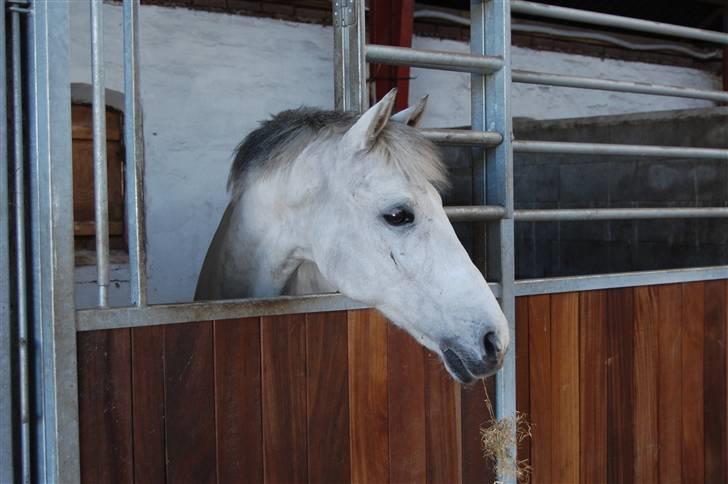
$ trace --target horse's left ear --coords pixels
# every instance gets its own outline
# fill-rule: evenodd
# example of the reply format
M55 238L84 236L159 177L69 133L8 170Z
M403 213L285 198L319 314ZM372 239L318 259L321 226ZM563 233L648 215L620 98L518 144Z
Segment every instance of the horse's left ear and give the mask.
M414 105L392 115L391 121L395 122L399 122L415 128L419 127L427 104L428 97L426 94Z
M396 89L391 89L380 101L363 113L353 126L346 132L343 138L343 142L348 145L353 147L356 151L367 150L373 146L378 136L384 128L389 120L396 96Z

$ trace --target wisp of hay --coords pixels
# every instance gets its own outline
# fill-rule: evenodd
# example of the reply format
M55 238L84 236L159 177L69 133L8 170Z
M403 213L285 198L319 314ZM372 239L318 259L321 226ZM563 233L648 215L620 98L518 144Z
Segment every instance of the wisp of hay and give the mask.
M525 459L519 461L516 456L511 454L511 449L515 448L524 440L531 437L531 428L525 414L517 411L515 417L508 417L497 420L484 381L485 400L490 416L487 427L481 427L480 432L484 456L492 462L498 476L515 477L519 483L529 483L531 468Z

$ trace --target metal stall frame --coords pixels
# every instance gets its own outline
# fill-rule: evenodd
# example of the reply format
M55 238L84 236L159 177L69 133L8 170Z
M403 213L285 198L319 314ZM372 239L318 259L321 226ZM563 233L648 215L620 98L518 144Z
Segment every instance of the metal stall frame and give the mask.
M36 405L34 417L35 433L33 480L45 482L78 482L80 478L79 451L79 435L74 287L74 255L72 189L71 128L69 5L64 2L36 2L31 3L31 12L27 18L29 55L28 103L30 194L30 223L32 262L30 285L32 289L32 344L34 348Z
M11 318L10 269L10 232L9 219L10 209L9 172L7 111L7 98L4 87L8 85L6 70L6 0L0 0L0 84L3 94L0 98L0 388L12 389L12 363L11 352L13 351ZM14 460L15 456L12 395L10 391L0 402L0 482L11 482L14 477Z
M78 482L80 478L76 332L216 319L362 308L361 304L336 294L160 305L147 305L141 103L139 91L139 0L123 0L126 167L125 176L132 296L127 308L107 308L103 274L108 272L108 259L99 256L99 308L77 309L74 302L74 273L69 58L69 5L65 2L32 1L27 18L29 133L30 149L25 166L29 174L29 245L32 255L28 286L30 338L34 349L36 406L34 410L34 477L49 482ZM512 151L670 156L728 159L728 151L699 148L634 146L604 144L513 141L509 106L511 81L720 100L725 100L724 93L537 73L510 72L510 15L516 12L685 37L728 45L726 34L512 0L471 0L471 53L461 54L365 44L364 5L363 0L334 0L335 92L337 109L361 111L367 106L366 61L471 72L472 130L423 130L432 141L473 146L475 160L476 206L446 208L451 220L488 222L483 246L485 275L497 281L490 285L500 300L515 336L514 299L524 295L728 278L728 266L514 281L513 226L516 221L718 217L728 217L727 207L557 210L514 210ZM515 351L511 351L497 379L497 416L511 415L515 410ZM103 108L103 70L100 51L101 0L90 0L94 5L93 38L95 107ZM0 291L0 345L11 346L5 315L10 313L12 295ZM9 264L10 231L5 217L0 217L0 262ZM0 174L0 216L9 210L8 180ZM98 217L105 218L103 196L96 198ZM95 111L94 131L102 132L103 117ZM0 406L0 431L7 425L7 409ZM109 248L102 234L97 243L98 254ZM18 0L0 0L4 12ZM0 351L0 370L11 363ZM0 133L0 149L7 134L6 125ZM3 154L1 169L7 174L7 159ZM0 463L15 457L2 452ZM0 444L8 435L1 432ZM21 466L31 466L24 458ZM0 103L2 114L8 108Z

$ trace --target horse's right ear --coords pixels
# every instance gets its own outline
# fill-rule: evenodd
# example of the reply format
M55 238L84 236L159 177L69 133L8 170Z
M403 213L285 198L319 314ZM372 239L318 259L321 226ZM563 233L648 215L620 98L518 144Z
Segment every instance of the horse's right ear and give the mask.
M374 144L378 136L384 128L389 120L396 96L396 89L391 89L380 101L363 113L353 126L346 132L343 138L343 142L352 147L356 151L369 150Z
M424 113L428 98L426 94L414 105L396 113L391 117L391 121L402 123L415 128L419 127Z

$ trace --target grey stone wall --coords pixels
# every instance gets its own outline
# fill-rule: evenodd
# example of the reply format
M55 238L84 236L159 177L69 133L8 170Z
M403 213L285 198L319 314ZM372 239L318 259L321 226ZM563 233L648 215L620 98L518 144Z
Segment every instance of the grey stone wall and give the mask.
M669 207L728 206L728 173L726 161L645 157L533 154L515 154L514 165L516 208ZM728 222L713 220L669 220L541 223L517 223L516 228L516 273L519 278L557 276L728 264ZM657 112L644 114L541 121L522 119L514 120L515 139L534 140L728 148L728 106L708 109ZM463 204L470 201L470 149L445 148L445 155L452 167L454 188L446 198L448 203ZM458 230L466 244L471 244L470 227L460 226Z

